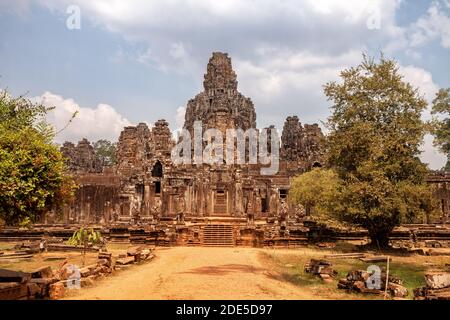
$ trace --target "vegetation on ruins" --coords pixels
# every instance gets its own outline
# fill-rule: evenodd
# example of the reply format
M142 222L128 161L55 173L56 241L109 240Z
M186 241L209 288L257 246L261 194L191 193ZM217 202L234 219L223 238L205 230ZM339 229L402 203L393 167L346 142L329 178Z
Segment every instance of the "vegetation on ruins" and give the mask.
M440 120L437 116L434 120L434 128L433 132L435 136L434 143L442 152L446 154L447 158L447 162L445 166L445 171L450 171L450 88L445 89L440 89L433 101L432 110L432 114L440 116Z
M103 139L96 141L93 145L94 151L96 155L100 160L102 166L111 166L116 164L116 150L117 144L107 140Z
M75 231L71 238L68 239L67 244L77 246L82 246L82 261L83 267L85 264L85 259L87 250L89 245L103 244L103 240L99 231L95 231L91 228L92 229L86 229L88 228L81 227L79 230Z
M52 109L33 102L23 97L13 98L8 92L4 91L0 93L0 218L10 225L20 224L27 220L33 222L38 219L41 213L62 203L72 195L74 186L72 179L64 174L64 160L57 146L53 144L54 130L45 120L45 115Z

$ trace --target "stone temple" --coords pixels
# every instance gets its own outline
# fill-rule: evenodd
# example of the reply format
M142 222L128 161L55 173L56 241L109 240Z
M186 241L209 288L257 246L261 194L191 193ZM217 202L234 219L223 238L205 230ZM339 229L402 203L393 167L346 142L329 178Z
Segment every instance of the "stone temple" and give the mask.
M56 209L59 214L50 214L46 216L47 223L58 221L67 224L87 224L107 226L111 228L140 228L145 232L158 232L165 237L171 236L171 242L200 241L205 228L216 225L232 231L234 241L250 227L251 233L264 232L276 226L276 232L287 232L299 213L298 208L291 208L288 201L291 178L323 163L321 145L323 134L317 124L302 125L297 116L288 116L281 133L279 171L272 175L261 175L261 164L176 164L172 161L171 152L177 141L172 135L167 120L158 120L151 129L145 123L123 128L117 144L117 164L113 167L101 167L89 142L85 138L76 145L67 141L61 149L67 158L68 166L79 185L75 198L72 203ZM228 129L256 130L256 112L253 102L238 91L237 76L233 69L231 60L226 53L214 52L208 63L203 83L203 91L187 102L184 129L193 134L195 121L201 121L203 129L215 128L224 133Z

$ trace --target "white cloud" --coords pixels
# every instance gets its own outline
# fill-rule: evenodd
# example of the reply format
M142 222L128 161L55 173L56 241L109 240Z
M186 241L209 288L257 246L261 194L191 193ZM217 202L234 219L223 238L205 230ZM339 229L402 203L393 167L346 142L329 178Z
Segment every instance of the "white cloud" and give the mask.
M426 135L424 141L424 145L423 143L422 150L423 152L420 158L423 162L428 164L429 168L433 170L439 170L443 168L444 167L447 160L446 156L433 146L433 136L429 135Z
M50 92L46 92L40 96L32 98L37 101L47 106L53 106L56 108L48 114L48 121L53 124L56 130L62 130L56 137L55 141L59 143L66 141L77 142L83 138L86 138L92 142L101 139L107 139L111 141L117 141L119 135L125 126L132 125L129 121L121 115L112 107L106 104L98 104L95 108L81 107L72 99L66 99L59 95ZM64 130L64 127L75 112L79 112L73 120Z
M403 75L405 80L411 84L414 88L418 88L420 93L424 96L429 103L434 99L435 95L439 89L438 85L434 82L431 73L423 69L414 66L408 65L410 66L400 66L399 72Z
M425 43L438 39L444 48L450 48L450 20L449 9L450 7L448 2L444 3L435 0L428 9L427 13L410 26L409 30L410 46L415 47L423 46Z
M185 119L186 107L182 106L179 106L176 111L175 120L176 128L179 129L183 128Z
M205 60L212 51L226 51L231 53L234 58L247 59L252 57L257 58L258 50L268 44L283 48L289 48L294 55L307 49L313 54L340 55L354 48L355 45L372 38L375 43L382 43L379 40L397 38L395 23L395 11L401 1L383 0L354 0L346 1L324 0L284 0L229 0L225 1L207 0L176 0L166 1L132 0L125 3L121 1L101 0L94 1L86 0L41 0L42 4L63 14L68 4L76 4L80 6L83 21L90 21L99 26L113 32L119 33L132 42L141 42L147 44L149 49L138 54L142 62L156 63L161 70L185 73L198 72L203 70ZM381 30L369 30L367 23L373 16L374 10L381 13Z

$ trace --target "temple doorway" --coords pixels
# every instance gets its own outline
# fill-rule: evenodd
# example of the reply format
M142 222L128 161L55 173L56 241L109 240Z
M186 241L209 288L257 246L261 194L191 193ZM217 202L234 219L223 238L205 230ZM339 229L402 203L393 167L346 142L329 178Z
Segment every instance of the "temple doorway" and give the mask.
M226 215L227 213L227 193L222 190L218 190L214 192L214 197L213 199L214 203L213 209L214 207L213 213L219 215Z

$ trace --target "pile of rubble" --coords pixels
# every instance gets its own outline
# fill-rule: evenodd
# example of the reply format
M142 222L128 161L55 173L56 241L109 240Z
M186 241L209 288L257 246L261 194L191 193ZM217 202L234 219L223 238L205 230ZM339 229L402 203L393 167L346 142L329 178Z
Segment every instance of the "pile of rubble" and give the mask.
M151 253L153 249L148 248L144 248L140 246L136 246L136 247L129 248L126 253L119 254L118 258L116 261L116 267L120 268L127 265L135 263L139 263L139 262L152 259L155 256Z
M381 295L386 292L393 298L405 298L408 294L407 288L403 286L403 281L397 277L390 275L388 279L387 290L386 289L386 272L381 272L379 284L371 283L371 279L372 274L366 271L362 270L355 270L348 273L346 279L340 279L338 283L338 289L342 289L346 290L350 292L354 292L366 294L374 294Z
M29 273L0 269L0 300L20 300L49 299L56 300L64 297L67 289L75 288L77 289L91 285L98 279L112 274L114 270L119 269L132 264L147 260L151 260L154 256L152 252L154 248L132 247L116 258L114 264L112 253L100 251L96 263L79 268L69 263L67 259L61 264L58 270L54 271L49 266L41 268L33 272Z
M446 272L430 272L425 275L426 286L414 289L414 300L450 300L450 273Z
M13 271L4 269L0 269L0 300L25 300L44 299L49 297L52 289L52 285L59 280L54 275L50 267L44 267L30 273Z
M306 273L310 273L318 276L323 280L327 281L331 281L334 277L336 277L338 273L332 268L332 264L329 261L311 259L309 263L305 265L304 269Z

